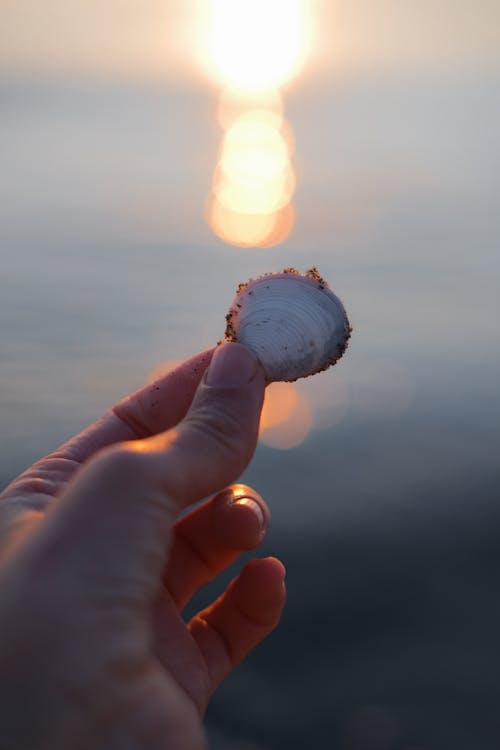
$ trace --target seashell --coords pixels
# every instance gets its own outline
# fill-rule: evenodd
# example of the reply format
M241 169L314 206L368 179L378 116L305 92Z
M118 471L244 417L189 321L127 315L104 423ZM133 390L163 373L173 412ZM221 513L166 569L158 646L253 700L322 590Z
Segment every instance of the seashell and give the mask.
M344 306L314 267L302 275L295 268L288 268L280 272L267 274L239 285L236 296L226 316L225 341L239 342L252 351L262 364L269 381L294 381L321 371L336 363L345 351L351 330Z

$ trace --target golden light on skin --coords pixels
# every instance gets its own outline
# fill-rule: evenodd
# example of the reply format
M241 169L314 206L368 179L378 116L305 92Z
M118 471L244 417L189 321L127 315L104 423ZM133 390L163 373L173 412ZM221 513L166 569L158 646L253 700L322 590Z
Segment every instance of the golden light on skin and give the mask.
M295 383L278 382L270 384L266 389L264 401L259 427L259 437L262 443L278 449L285 450L301 444L307 437L313 425L312 411L307 399L299 391ZM147 377L146 383L150 385L174 370L181 364L182 360L172 359L160 363L154 367Z
M295 383L273 383L267 387L261 418L259 436L261 442L271 447L283 450L289 449L302 444L309 434L313 424L313 419L309 405L306 399L298 390Z
M230 86L242 92L254 92L281 87L295 77L304 65L312 46L312 30L313 20L310 0L207 0L203 22L205 40L201 46L202 58L209 74L224 86Z
M146 384L151 384L163 377L178 367L184 361L179 359L171 359L157 364L149 373L146 378Z

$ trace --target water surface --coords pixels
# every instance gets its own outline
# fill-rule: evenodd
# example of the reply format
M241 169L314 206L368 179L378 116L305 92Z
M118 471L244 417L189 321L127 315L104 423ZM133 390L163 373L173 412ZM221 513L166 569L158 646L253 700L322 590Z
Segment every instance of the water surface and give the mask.
M498 642L500 629L499 402L499 119L498 78L469 78L353 79L305 89L288 97L287 114L295 132L300 173L295 231L285 245L258 252L232 248L213 238L202 216L216 155L218 134L206 92L73 81L49 82L3 79L0 84L2 177L0 188L0 410L2 422L0 477L5 484L21 469L96 418L110 403L142 384L158 362L184 357L215 342L223 333L225 312L239 280L291 264L304 269L316 264L344 300L355 328L349 351L338 367L300 386L305 396L316 401L316 424L307 442L286 452L260 446L245 476L267 499L273 511L273 527L263 553L281 555L288 567L289 602L280 628L219 692L208 715L215 747L297 748L494 750L500 744Z

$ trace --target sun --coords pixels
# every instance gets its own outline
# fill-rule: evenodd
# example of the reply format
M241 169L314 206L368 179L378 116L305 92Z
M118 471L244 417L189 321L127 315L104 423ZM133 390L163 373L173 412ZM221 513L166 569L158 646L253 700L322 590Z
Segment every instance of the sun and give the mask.
M205 21L206 37L203 53L204 61L210 72L221 84L241 91L252 92L278 88L284 85L301 70L310 51L312 18L310 0L207 0Z

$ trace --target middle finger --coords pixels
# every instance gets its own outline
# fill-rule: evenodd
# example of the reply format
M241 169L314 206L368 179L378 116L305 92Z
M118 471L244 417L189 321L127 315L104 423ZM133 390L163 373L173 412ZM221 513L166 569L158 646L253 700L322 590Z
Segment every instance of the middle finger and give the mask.
M262 497L254 490L246 485L236 484L226 489L178 521L174 528L172 544L164 577L164 583L179 610L183 608L195 592L203 585L209 582L235 561L242 551L253 549L261 545L269 524L270 513Z

